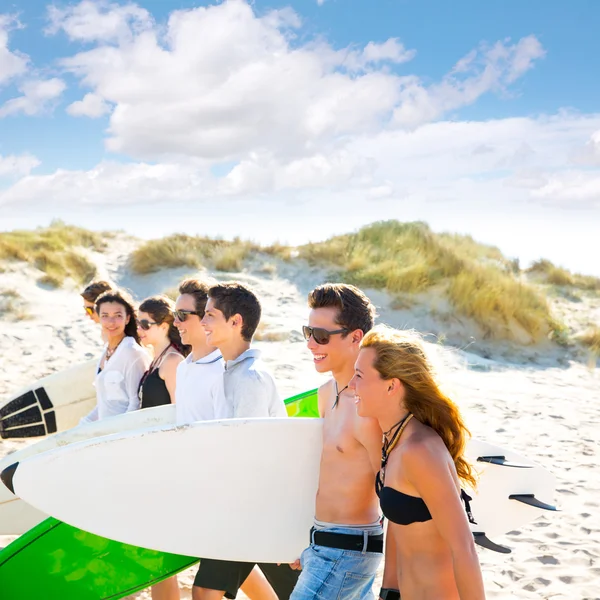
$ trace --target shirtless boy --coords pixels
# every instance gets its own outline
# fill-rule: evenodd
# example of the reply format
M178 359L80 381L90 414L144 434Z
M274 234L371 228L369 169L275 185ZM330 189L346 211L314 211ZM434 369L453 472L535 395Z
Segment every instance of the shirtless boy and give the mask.
M383 536L378 499L375 492L375 476L380 468L382 433L376 420L357 416L354 393L347 389L354 374L354 367L362 338L374 325L375 308L363 292L353 286L342 284L324 284L310 292L308 300L311 309L307 326L302 327L308 349L312 352L316 370L321 373L331 372L333 378L318 389L319 414L324 418L323 445L316 505L315 524L310 533L310 544L294 567L303 569L290 600L332 599L353 600L373 597L372 588L377 569L383 556Z

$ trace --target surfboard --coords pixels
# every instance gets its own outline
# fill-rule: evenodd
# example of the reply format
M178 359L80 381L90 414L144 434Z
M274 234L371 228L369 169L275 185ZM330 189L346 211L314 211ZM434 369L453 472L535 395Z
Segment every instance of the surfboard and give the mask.
M6 467L15 462L24 460L29 457L87 439L96 438L123 431L166 424L172 424L176 423L175 410L175 405L167 405L143 410L133 411L88 424L82 425L57 434L45 437L37 442L7 456L0 460L0 472ZM46 519L48 515L40 511L13 494L4 486L0 486L0 535L21 535L39 523Z
M40 379L0 403L0 435L3 439L39 437L67 430L77 425L80 419L91 411L96 403L96 393L93 385L97 360L93 359Z
M183 570L197 562L198 558L160 552L125 544L83 531L52 518L48 518L12 543L0 553L0 587L3 597L25 600L115 600L144 589ZM86 426L88 433L94 428L96 436L109 434L118 424L154 411L154 416L144 415L145 419L174 420L173 406L128 413ZM289 415L318 416L316 389L286 399L286 407ZM75 430L67 434L53 447L63 447L69 443L75 443ZM50 449L53 438L48 438L25 450L30 450L39 445L46 451ZM32 565L35 565L35 577L32 576Z
M76 444L31 458L2 475L28 502L64 521L88 531L127 543L168 552L230 560L266 562L293 562L306 546L308 532L312 524L321 450L322 421L318 419L252 419L193 423L184 427L163 426L118 434ZM522 456L486 442L471 439L466 453L481 470L478 492L472 494L473 533L479 544L501 552L507 550L489 537L518 528L553 507L550 502L554 494L555 479L546 469ZM202 494L203 485L224 490L241 489L240 493ZM140 497L147 499L134 513L122 510ZM172 506L176 501L178 510L158 520L162 506ZM222 535L230 530L236 535ZM185 477L193 471L194 478Z

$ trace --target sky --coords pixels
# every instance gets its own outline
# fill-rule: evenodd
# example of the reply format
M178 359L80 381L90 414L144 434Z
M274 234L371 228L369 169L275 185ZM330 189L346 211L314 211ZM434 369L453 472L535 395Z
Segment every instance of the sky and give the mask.
M575 271L600 275L597 247L600 231L600 38L597 34L600 3L590 0L566 3L561 0L496 1L398 0L228 0L217 2L151 0L136 2L83 1L78 3L4 2L0 5L0 230L44 226L54 218L93 229L123 229L145 239L177 232L297 244L351 231L376 220L427 221L434 230L466 233L528 263L542 256Z

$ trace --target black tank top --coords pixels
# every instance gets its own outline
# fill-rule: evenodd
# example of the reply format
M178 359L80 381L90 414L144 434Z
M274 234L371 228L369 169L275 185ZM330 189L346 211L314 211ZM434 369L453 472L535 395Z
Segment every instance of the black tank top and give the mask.
M140 382L138 393L141 403L140 408L150 408L170 404L171 400L169 392L164 381L158 373L164 359L171 353L179 353L173 350L173 346L168 346L161 354L150 366L149 370L145 373Z
M142 382L139 393L141 401L141 409L155 407L162 405L170 404L171 400L169 392L163 379L160 377L158 367L148 374Z

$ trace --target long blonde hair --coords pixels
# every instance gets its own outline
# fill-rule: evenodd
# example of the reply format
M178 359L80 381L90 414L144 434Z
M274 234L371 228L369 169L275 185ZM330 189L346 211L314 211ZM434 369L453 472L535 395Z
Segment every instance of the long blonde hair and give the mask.
M415 331L402 331L379 325L365 335L361 347L374 349L376 354L374 366L383 380L398 378L405 388L404 404L406 408L420 422L430 427L440 436L452 457L459 478L474 487L476 483L475 473L472 466L463 458L467 439L471 435L465 425L457 405L442 392L434 374L434 369L425 352L420 336Z

